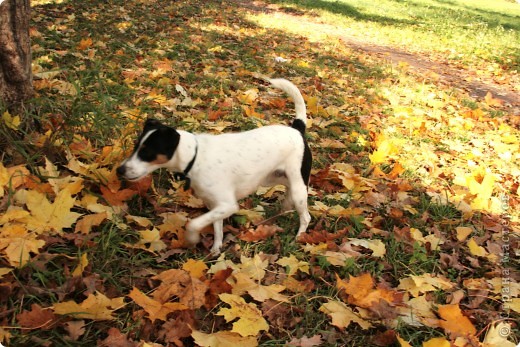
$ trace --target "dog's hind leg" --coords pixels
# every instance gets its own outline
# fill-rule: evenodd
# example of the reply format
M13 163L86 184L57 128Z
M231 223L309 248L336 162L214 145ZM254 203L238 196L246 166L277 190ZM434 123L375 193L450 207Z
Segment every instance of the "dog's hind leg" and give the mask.
M308 197L307 188L301 177L295 177L291 182L291 186L288 192L291 195L290 198L299 216L300 225L296 236L297 238L306 231L311 219L308 209L307 199Z
M292 200L292 198L290 186L288 183L286 186L286 190L285 195L283 198L281 206L281 212L285 212L290 211L294 209L294 204Z

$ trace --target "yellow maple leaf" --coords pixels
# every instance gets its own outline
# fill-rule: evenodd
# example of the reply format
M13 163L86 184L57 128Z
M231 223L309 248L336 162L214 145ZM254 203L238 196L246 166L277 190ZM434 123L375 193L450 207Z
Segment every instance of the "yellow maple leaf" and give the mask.
M231 331L239 334L244 337L247 336L255 336L262 330L266 331L270 328L266 321L262 316L262 312L252 303L246 303L244 299L237 295L224 293L219 295L220 299L231 306L230 308L221 308L217 314L223 316L227 323L237 319L239 319L233 323L233 328Z
M57 194L53 202L49 201L44 193L33 190L20 190L15 194L15 198L18 202L26 205L31 214L24 219L27 225L28 229L38 233L49 232L61 233L64 228L70 228L82 214L70 211L74 207L75 199L71 195L70 191L67 187Z
M436 337L424 342L423 343L423 347L450 347L451 345L449 341L442 337Z
M301 261L296 258L292 253L289 257L284 257L275 262L282 266L288 267L288 276L292 276L295 275L298 270L299 270L308 274L309 274L310 267L309 269L309 263L305 261Z
M473 229L470 227L458 227L456 228L457 240L460 241L465 241L469 235L473 232Z
M13 130L18 130L19 126L20 126L21 122L20 116L11 116L11 114L7 111L5 111L2 115L2 119L5 125L9 128Z
M15 189L24 183L25 177L29 176L30 174L26 167L22 165L6 168L0 161L0 197L3 197L5 193L5 187L8 187L10 189Z
M468 242L467 244L471 254L475 256L485 257L488 253L485 249L484 247L478 245L473 237Z
M140 248L152 252L161 251L167 247L165 243L160 239L160 234L158 229L154 228L150 231L149 229L138 231L140 235L140 240L136 244L132 245L128 245L129 247Z
M398 152L398 147L394 143L394 142L389 139L384 138L377 143L377 149L371 154L369 154L369 158L372 164L377 165L386 162L390 157Z
M196 278L200 278L204 276L208 268L204 261L200 260L189 259L183 264L182 269L189 273L192 277Z
M511 324L506 322L500 322L497 324L492 324L487 332L483 342L483 347L513 347L518 346L512 342L507 339L511 333Z
M360 246L369 249L373 251L372 256L375 257L383 257L386 253L386 249L385 245L381 240L375 239L371 240L363 239L357 239L351 238L347 243L351 245Z
M363 329L367 329L372 326L370 322L364 320L350 309L350 308L340 301L330 300L329 302L322 305L319 310L329 315L332 319L332 325L333 325L339 328L345 328L349 326L353 322L357 323Z
M282 302L287 302L290 300L284 295L280 294L281 291L285 290L285 286L276 284L265 286L258 283L250 278L246 274L239 272L233 274L233 278L235 281L232 285L232 293L239 296L245 293L250 294L256 301L263 302L267 300L267 299L271 299Z
M81 275L86 267L89 263L88 258L86 253L83 253L80 259L78 266L73 270L72 274L74 277L79 276Z
M255 101L258 97L258 89L254 88L252 88L242 93L237 95L237 99L243 104L250 105L254 105Z
M398 335L396 337L401 347L412 347L408 342L403 339Z
M239 271L245 274L249 277L255 280L259 281L263 279L266 272L265 270L268 266L270 262L266 259L262 259L262 254L255 254L254 258L249 258L245 256L241 256L241 263Z
M397 297L397 292L382 288L375 288L375 281L369 273L366 273L356 277L351 275L348 282L342 280L336 273L337 287L339 289L344 289L349 296L348 299L348 303L365 308L370 308L373 304L383 300L389 303L393 303Z
M95 226L99 226L108 216L109 215L105 212L100 212L102 213L97 213L85 216L75 224L75 232L79 232L83 234L89 234L93 227Z
M5 275L9 273L13 270L12 268L8 268L0 267L0 278L1 278Z
M166 316L174 311L187 309L188 307L180 303L176 302L170 302L162 303L149 297L143 293L138 289L134 287L128 295L134 302L144 309L146 313L148 313L150 320L153 322L158 319L163 321L167 321Z
M398 289L407 290L412 296L417 297L421 294L439 289L445 290L450 289L454 286L450 281L445 278L441 276L433 276L429 273L424 273L426 274L415 276L411 276L407 278L400 279L399 282Z
M108 298L100 292L98 292L89 295L83 302L79 304L74 301L70 301L54 304L52 308L56 314L65 315L72 315L77 318L81 319L104 320L110 320L114 319L113 312L118 309L124 306L124 298L122 297L111 299Z
M0 248L6 255L11 266L20 267L24 266L29 261L31 257L30 253L38 254L40 248L44 246L45 242L42 240L38 240L36 234L28 232L24 225L20 224L7 224L9 225L4 225L0 233Z
M204 347L254 347L258 346L257 338L250 336L244 337L239 334L233 332L227 331L220 331L215 333L209 334L194 330L191 335L197 345Z
M450 304L446 305L439 305L438 310L439 316L443 319L439 321L440 326L447 332L454 336L458 336L475 335L477 331L475 327L467 317L463 315L458 304Z

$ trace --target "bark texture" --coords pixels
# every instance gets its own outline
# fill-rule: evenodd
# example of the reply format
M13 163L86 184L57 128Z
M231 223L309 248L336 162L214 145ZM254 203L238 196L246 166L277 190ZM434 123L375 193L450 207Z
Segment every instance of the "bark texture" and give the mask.
M0 3L0 100L9 108L16 108L23 105L24 101L32 97L34 92L32 84L31 55L31 51L29 31L30 9L30 0L6 0Z

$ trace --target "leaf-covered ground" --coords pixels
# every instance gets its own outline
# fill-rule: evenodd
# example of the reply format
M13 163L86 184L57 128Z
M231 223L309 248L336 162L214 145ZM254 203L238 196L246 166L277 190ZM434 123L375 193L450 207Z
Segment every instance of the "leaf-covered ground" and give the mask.
M520 276L518 271L520 143L518 104L518 11L513 3L496 3L513 9L506 16L496 9L459 2L448 3L425 0L410 2L381 1L377 8L362 0L349 2L306 1L290 3L134 0L130 1L33 1L31 30L36 96L26 114L37 126L28 132L19 116L2 109L0 183L0 343L13 346L428 346L514 346L519 342ZM244 130L275 123L288 123L294 115L292 103L278 92L261 84L255 77L257 73L290 79L303 91L308 108L308 138L314 158L309 201L313 222L300 243L294 240L299 221L294 214L278 215L283 188L263 189L241 202L241 212L226 221L225 251L217 260L208 257L213 238L210 228L204 233L202 242L196 249L184 249L184 227L190 218L204 212L203 205L164 170L135 184L119 181L113 171L129 152L144 120L151 116L188 131L218 133Z

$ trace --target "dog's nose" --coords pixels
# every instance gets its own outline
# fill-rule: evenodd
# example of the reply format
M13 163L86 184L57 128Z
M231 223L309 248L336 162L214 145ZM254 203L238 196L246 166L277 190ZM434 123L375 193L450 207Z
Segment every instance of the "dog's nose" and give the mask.
M123 165L119 166L116 170L116 173L118 177L124 177L126 170L125 166Z

